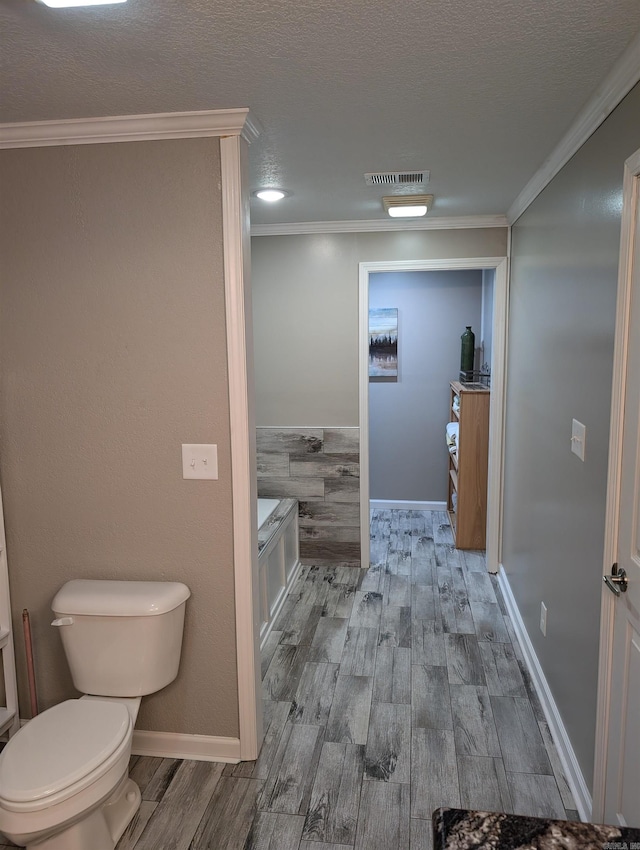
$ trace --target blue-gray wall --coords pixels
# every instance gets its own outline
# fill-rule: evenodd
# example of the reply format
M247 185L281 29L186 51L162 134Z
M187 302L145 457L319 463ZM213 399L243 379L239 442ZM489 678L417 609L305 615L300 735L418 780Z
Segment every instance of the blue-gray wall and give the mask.
M449 419L449 381L459 378L461 337L466 325L472 325L479 347L482 303L482 271L419 271L370 274L369 307L397 307L399 330L398 350L399 370L397 381L369 382L369 451L370 495L372 499L418 501L447 501L448 459L444 429Z

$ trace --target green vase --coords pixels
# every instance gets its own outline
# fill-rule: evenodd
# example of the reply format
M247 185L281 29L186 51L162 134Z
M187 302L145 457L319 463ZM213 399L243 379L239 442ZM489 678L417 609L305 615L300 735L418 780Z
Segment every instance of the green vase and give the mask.
M475 336L472 330L471 326L467 326L461 337L461 360L460 369L462 373L468 373L466 377L472 377L473 368L475 352Z

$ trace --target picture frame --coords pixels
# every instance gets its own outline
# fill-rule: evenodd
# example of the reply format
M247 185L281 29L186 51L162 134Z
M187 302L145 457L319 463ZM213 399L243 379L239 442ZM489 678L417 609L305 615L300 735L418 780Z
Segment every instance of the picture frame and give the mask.
M398 375L398 308L370 308L369 313L369 379L397 379Z

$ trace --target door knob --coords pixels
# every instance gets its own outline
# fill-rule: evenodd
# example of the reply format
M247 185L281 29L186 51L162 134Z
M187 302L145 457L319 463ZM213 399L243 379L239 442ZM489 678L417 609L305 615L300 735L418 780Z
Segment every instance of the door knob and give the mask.
M603 581L607 586L616 596L620 596L621 592L626 592L628 588L628 581L626 571L622 568L618 567L618 563L614 563L612 567L611 575L603 575Z

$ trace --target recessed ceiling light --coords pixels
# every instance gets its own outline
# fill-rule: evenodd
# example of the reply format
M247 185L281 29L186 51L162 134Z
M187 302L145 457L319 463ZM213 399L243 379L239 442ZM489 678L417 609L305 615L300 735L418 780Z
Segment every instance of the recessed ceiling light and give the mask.
M408 195L404 196L387 196L383 197L383 205L386 212L392 217L420 217L425 215L433 203L433 195Z
M288 193L284 190L273 188L269 188L265 189L257 190L253 193L259 199L269 202L275 202L283 199Z
M51 8L57 8L76 7L113 4L126 2L126 0L36 0L39 2Z

